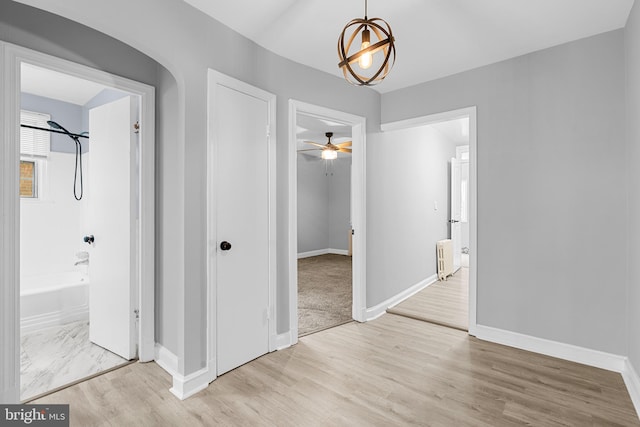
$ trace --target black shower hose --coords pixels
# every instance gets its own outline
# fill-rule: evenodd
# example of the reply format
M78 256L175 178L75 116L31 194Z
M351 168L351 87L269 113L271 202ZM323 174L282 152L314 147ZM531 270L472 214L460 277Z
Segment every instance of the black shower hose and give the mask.
M81 200L83 196L83 182L82 163L81 148L81 144L78 137L71 137L74 139L76 147L75 154L76 154L75 165L74 178L74 182L73 186L74 196L77 201ZM80 194L78 197L77 190L78 166L80 170L79 177L80 175Z

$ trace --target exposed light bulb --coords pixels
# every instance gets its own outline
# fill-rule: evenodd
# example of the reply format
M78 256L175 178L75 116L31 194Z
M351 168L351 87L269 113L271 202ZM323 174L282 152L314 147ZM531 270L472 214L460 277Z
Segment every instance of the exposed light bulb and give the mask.
M332 160L337 159L337 151L335 151L330 149L326 149L322 151L321 155L322 159L327 160Z
M359 61L359 65L361 69L367 69L371 67L373 61L372 58L372 53L368 52L360 56ZM362 33L362 42L360 52L370 46L370 31L366 28Z

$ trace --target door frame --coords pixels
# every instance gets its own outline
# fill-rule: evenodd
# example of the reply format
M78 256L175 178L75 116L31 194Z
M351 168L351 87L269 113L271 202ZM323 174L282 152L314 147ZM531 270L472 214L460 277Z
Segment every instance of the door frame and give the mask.
M207 121L207 217L206 221L207 233L207 327L206 339L208 340L206 373L209 383L217 378L217 281L216 277L217 239L216 221L217 203L217 186L229 184L216 182L215 177L215 169L218 143L216 139L214 109L216 97L216 87L220 85L249 95L267 102L269 110L269 122L268 127L265 131L268 138L268 181L269 263L269 275L268 279L269 293L268 319L269 323L269 352L276 350L277 311L276 296L277 266L276 252L277 248L276 229L277 224L276 211L276 95L214 70L208 68Z
M3 219L0 230L0 311L0 401L14 403L20 402L20 340L19 291L20 199L18 190L20 83L20 66L23 62L71 75L130 93L140 98L140 124L138 188L140 197L138 209L139 223L135 235L137 252L133 261L137 263L137 282L135 295L138 301L139 319L137 330L138 354L139 360L143 362L154 360L155 330L154 276L155 238L155 88L151 86L27 48L0 41L0 66L4 75L0 83L2 98L0 105L0 131L3 141L0 153L0 212Z
M352 281L352 318L360 323L366 321L366 137L366 118L328 108L290 99L289 104L289 165L288 169L289 193L288 249L289 285L289 307L290 345L295 344L298 340L298 300L297 213L297 139L296 134L298 113L351 125L352 133L352 152L351 213L353 234Z
M469 326L468 331L469 335L475 336L477 327L477 263L478 257L477 246L477 109L475 105L469 107L393 122L386 123L381 125L382 131L388 131L405 129L433 124L440 122L469 117L469 206L469 313Z

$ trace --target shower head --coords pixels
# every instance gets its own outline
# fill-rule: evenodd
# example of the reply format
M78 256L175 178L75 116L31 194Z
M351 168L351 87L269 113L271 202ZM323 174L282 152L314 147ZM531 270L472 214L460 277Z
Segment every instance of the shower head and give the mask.
M46 122L49 126L55 129L61 130L69 134L69 133L66 129L56 122L50 120Z

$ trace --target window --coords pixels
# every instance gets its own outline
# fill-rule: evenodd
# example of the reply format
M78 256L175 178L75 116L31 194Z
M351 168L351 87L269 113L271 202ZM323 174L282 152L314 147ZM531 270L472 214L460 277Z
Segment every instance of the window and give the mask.
M36 161L20 160L20 196L28 198L37 198L36 173Z
M39 198L38 184L42 170L42 162L49 155L50 149L50 133L46 131L21 127L20 140L20 153L21 157L20 164L20 196L24 198ZM44 128L48 128L47 120L50 120L50 115L31 111L21 110L20 124Z

